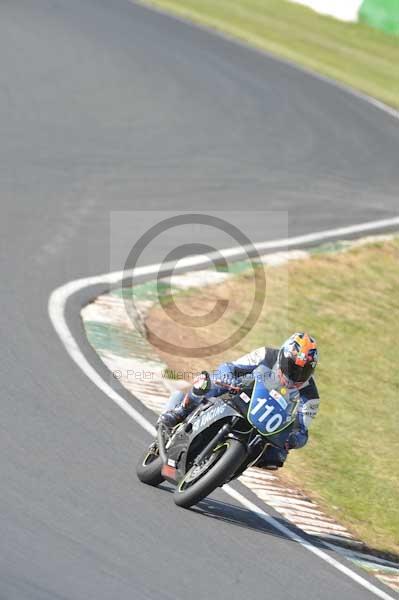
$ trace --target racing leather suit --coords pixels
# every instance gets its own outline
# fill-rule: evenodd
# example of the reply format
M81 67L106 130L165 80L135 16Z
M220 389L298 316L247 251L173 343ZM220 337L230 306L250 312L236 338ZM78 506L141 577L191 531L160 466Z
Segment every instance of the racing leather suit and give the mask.
M263 365L273 374L277 377L277 358L279 349L267 347L261 347L235 361L223 363L214 371L210 373L212 384L205 396L197 396L191 389L186 395L183 391L173 393L166 407L166 411L172 411L183 419L205 398L216 397L226 392L226 388L216 384L216 380L231 385L239 385L240 378L253 372L258 366ZM288 392L296 396L299 392L300 399L296 419L293 430L289 437L289 446L287 450L279 450L269 445L264 455L257 461L255 466L274 467L282 467L288 454L288 449L304 447L308 440L308 429L311 422L317 413L320 401L318 392L313 376L298 390L294 388Z

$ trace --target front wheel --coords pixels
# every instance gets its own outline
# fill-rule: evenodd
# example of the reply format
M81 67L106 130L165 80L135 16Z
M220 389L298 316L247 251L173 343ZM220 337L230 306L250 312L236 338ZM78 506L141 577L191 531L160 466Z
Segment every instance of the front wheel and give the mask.
M148 485L156 486L163 482L164 479L161 473L163 465L163 461L159 455L157 444L154 442L142 456L138 462L136 468L136 473L140 481Z
M242 443L235 439L227 439L226 441L215 448L212 454L200 465L191 467L180 482L174 493L174 500L176 505L184 508L188 508L197 503L208 495L218 487L224 484L234 473L239 467L247 455L247 451Z

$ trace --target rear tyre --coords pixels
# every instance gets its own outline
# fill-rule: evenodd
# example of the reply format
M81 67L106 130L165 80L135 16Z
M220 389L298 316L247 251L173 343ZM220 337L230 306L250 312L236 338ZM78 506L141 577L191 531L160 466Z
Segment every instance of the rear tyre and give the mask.
M237 440L233 439L229 439L214 450L211 456L207 458L202 465L192 467L180 482L174 493L174 501L176 505L184 508L188 508L197 503L231 478L247 456L247 452L243 444Z
M161 473L163 464L162 460L158 452L157 446L153 443L142 456L138 462L136 468L136 473L140 481L148 485L156 486L163 482L164 479Z

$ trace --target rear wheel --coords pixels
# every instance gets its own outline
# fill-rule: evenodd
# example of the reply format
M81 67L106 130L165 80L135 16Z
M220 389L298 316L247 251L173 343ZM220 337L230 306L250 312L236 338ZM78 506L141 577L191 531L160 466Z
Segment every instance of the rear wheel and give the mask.
M161 473L163 464L162 460L159 454L157 445L154 442L147 451L141 457L137 464L136 473L140 481L151 486L156 486L163 482L164 479Z
M216 447L210 456L205 459L200 465L191 467L180 482L174 493L174 500L177 505L184 508L188 508L197 503L208 495L218 487L224 484L232 476L242 463L247 455L247 451L242 443L234 439L228 439L222 444Z

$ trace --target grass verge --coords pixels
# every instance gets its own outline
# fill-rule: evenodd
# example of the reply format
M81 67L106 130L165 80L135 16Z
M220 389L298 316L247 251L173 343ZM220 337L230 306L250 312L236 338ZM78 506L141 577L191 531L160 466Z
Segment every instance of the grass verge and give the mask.
M254 46L290 60L348 85L380 100L391 106L399 108L399 37L391 36L361 23L345 23L329 17L320 15L305 7L282 0L141 0L145 4L161 8L196 22L230 34Z
M321 356L317 379L322 400L320 413L312 426L309 444L302 450L292 452L282 474L304 489L330 513L374 549L399 555L399 483L398 470L399 448L399 372L396 354L399 336L399 238L358 247L346 252L326 254L313 254L310 259L294 261L278 267L266 267L267 289L266 301L256 327L235 347L212 359L170 356L165 352L161 355L171 369L177 371L195 372L203 368L213 369L222 360L235 358L253 348L267 344L278 346L291 331L306 329L318 338ZM177 344L203 345L204 341L225 338L248 308L249 289L252 285L252 274L243 272L214 287L192 290L176 297L177 308L193 316L208 312L219 298L229 298L230 304L223 317L216 323L198 328L180 324L158 304L151 310L147 319L148 329Z

